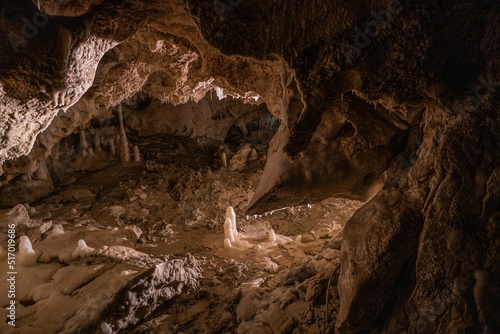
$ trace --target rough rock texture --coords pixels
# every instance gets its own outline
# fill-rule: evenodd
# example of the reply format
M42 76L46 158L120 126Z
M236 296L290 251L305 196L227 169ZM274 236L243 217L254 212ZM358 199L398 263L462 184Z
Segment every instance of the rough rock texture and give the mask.
M499 29L498 3L444 2L371 2L359 7L345 3L321 2L304 9L302 4L278 2L268 3L244 2L226 14L231 18L220 27L207 4L192 2L193 10L199 17L199 23L206 38L225 52L250 55L264 59L271 53L281 54L293 69L305 107L294 123L290 113L284 113L293 126L283 123L268 156L269 164L261 188L248 211L259 212L283 206L332 195L345 195L333 172L343 170L335 167L325 176L328 160L321 157L314 139L327 132L332 142L324 141L334 161L346 155L351 159L356 158L344 146L347 140L338 135L336 123L326 132L327 113L351 91L365 100L366 106L358 104L352 111L360 116L372 109L371 121L383 116L389 124L384 126L377 137L384 150L388 148L393 127L404 130L405 136L398 141L394 151L366 157L366 164L374 167L376 180L385 163L390 164L384 190L355 215L347 225L342 250L342 267L339 285L341 302L337 324L340 332L351 333L362 331L409 332L499 331L498 316L491 306L498 294L486 295L483 291L497 291L499 282L498 263L492 256L499 237L495 224L498 209L484 210L484 206L498 196L488 192L497 187L496 172L498 165L498 79L499 43L492 40L493 32ZM339 178L351 187L347 195L359 194L357 186L365 173L348 168L353 179ZM393 13L380 24L376 17L383 10ZM274 29L268 29L260 18L268 15ZM310 186L314 181L321 185L331 180L332 184L326 189ZM362 133L363 137L377 133L376 125ZM296 111L288 106L284 93L284 108L294 116ZM354 152L363 151L363 144L355 141ZM333 112L340 118L342 109Z
M332 108L324 113L307 149L292 162L286 155L284 148L290 135L290 130L283 124L270 148L270 156L263 178L251 204L247 210L249 214L267 211L293 204L303 205L319 201L330 195L366 200L374 195L380 188L385 180L383 174L390 161L401 148L406 138L404 132L409 126L405 121L396 122L398 116L391 116L387 110L380 106L372 106L353 94L348 93L344 95L343 100L333 104ZM392 121L398 125L393 125Z
M500 111L499 107L500 19L499 1L409 1L398 0L293 2L284 0L262 1L137 1L39 1L37 6L54 16L44 14L30 1L2 1L0 75L0 158L4 184L19 174L33 174L58 141L97 116L109 114L113 107L141 91L161 101L176 104L199 100L212 88L222 96L227 93L253 103L263 101L282 124L269 149L267 167L248 213L257 213L292 205L305 204L332 196L371 199L347 224L341 251L340 306L336 325L343 334L362 331L423 333L430 332L500 332L500 321L496 306L500 297L499 230Z
M362 203L343 199L329 199L315 206L284 210L270 215L245 219L243 211L251 197L262 172L263 161L249 161L238 170L222 169L220 160L195 140L166 135L142 138L137 143L144 157L156 158L124 167L117 157L107 157L107 147L92 156L88 154L78 165L86 170L65 173L55 192L32 206L27 204L0 211L0 279L6 279L7 261L7 224L15 224L16 235L24 240L30 238L36 257L29 267L22 266L20 258L17 263L16 288L16 330L4 322L0 323L0 333L131 333L144 332L157 333L206 331L210 333L251 333L258 329L267 333L283 328L290 333L299 334L313 326L325 329L334 327L323 315L327 297L332 320L340 303L335 285L338 275L339 257L342 226ZM234 206L238 232L231 249L224 249L224 213L228 205ZM5 317L8 285L3 283L0 287L0 315ZM65 163L65 149L72 136L61 141L59 163ZM265 145L256 146L259 156L265 154ZM181 141L183 149L175 148Z
M175 106L163 103L159 100L154 100L141 110L133 110L126 116L126 123L132 130L136 130L140 136L150 136L160 134L165 134L210 139L221 142L225 140L231 126L235 125L247 136L254 126L260 126L261 129L266 127L272 116L266 109L261 106L242 104L238 100L228 99L219 100L215 93L209 94L197 103L191 102Z
M27 0L21 5L8 1L1 4L6 18L1 32L4 52L1 59L2 77L2 119L10 120L2 127L0 160L12 159L31 152L37 134L46 129L59 110L67 110L80 100L71 114L85 112L92 118L99 114L101 106L113 106L143 89L147 93L163 101L178 104L201 99L210 88L223 87L219 95L229 94L255 101L258 96L254 91L259 87L261 99L269 101L270 109L278 110L270 97L277 94L279 87L276 83L279 78L270 62L263 63L250 59L224 56L201 38L193 20L184 9L182 1L154 2L128 1L119 5L112 2L105 2L91 7L85 15L70 18L52 17L38 11L36 7ZM32 17L39 26L30 31L22 25ZM84 124L77 121L71 123L72 128ZM241 82L240 75L244 72L247 79ZM66 126L62 132L71 133L71 129ZM76 11L83 5L78 3L74 5ZM33 120L26 125L22 122L27 119ZM41 158L39 153L34 158Z
M50 220L43 221L36 218L37 214L35 209L31 219L24 206L20 205L13 209L0 212L0 229L2 233L2 244L6 244L5 238L8 224L15 224L17 233L24 233L34 244L34 248L38 255L33 266L23 266L17 253L16 284L17 319L22 319L17 322L16 329L2 322L0 326L2 333L61 333L99 332L103 327L103 321L110 329L103 333L116 333L121 329L132 326L162 303L190 289L196 289L201 274L199 264L193 257L163 260L135 250L138 236L130 227L107 229L82 221L84 225L55 224ZM5 306L9 303L7 290L9 286L2 284L0 291L1 295L0 303ZM3 260L1 277L4 281L9 277L7 263ZM88 244L86 252L78 251L80 240L85 240ZM6 316L6 309L2 308L2 317Z

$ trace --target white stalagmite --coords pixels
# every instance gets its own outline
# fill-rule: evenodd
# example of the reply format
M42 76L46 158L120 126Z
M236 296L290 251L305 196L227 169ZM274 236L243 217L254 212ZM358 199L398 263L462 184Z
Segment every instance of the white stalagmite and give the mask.
M20 236L19 252L17 260L17 264L22 267L31 267L36 265L38 258L40 254L34 251L30 239L26 236Z
M116 148L114 140L114 138L109 138L109 141L110 153L112 156L116 155Z
M236 237L238 234L236 223L236 215L232 206L228 206L226 210L226 219L230 219L232 224L233 235Z
M134 157L134 162L136 163L140 162L140 154L139 149L137 145L134 145L133 149Z
M227 249L231 249L232 247L232 245L230 239L226 238L224 241L224 248Z
M57 236L59 235L63 235L65 233L64 230L63 226L61 224L57 224L52 227L51 235Z
M94 253L95 249L87 246L86 242L82 239L81 238L78 242L78 246L73 252L71 256L72 259L75 259L80 257L83 258L91 255Z
M224 227L225 239L229 239L229 240L234 242L233 224L232 223L231 219L227 218L226 219L224 225Z
M122 104L118 104L118 109L120 128L120 160L122 163L126 163L130 162L131 159L130 154L130 150L124 126L123 117Z
M96 132L94 135L94 145L96 153L100 153L101 151L101 139L100 134Z
M82 156L86 156L89 146L87 140L85 132L85 130L81 129L79 134L80 144Z

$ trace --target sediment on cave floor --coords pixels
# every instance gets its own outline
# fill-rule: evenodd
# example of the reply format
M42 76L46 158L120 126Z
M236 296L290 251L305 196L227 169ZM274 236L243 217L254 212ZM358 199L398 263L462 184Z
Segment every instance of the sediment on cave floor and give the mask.
M94 119L57 144L42 168L33 175L20 175L1 188L3 209L0 214L3 232L8 223L17 223L18 237L27 236L30 242L27 253L31 260L27 263L18 263L18 333L81 331L139 333L217 332L262 333L281 331L292 333L325 332L331 329L338 303L336 284L339 272L339 252L343 225L362 203L353 200L331 199L310 206L290 207L261 216L246 216L244 212L260 180L270 140L279 124L263 107L239 105L237 101L212 100L207 95L207 100L194 106L206 108L205 102L222 103L205 128L219 127L219 132L207 130L206 136L190 138L189 134L174 134L173 121L168 129L154 120L154 113L140 114L147 108L161 108L161 103L140 98L122 108L122 132L118 109L112 110L108 119ZM178 129L189 131L189 122L185 119L178 122ZM127 139L128 159L121 139L125 133ZM227 231L228 219L234 221L230 236ZM234 117L240 108L242 116ZM3 322L3 330L10 330Z

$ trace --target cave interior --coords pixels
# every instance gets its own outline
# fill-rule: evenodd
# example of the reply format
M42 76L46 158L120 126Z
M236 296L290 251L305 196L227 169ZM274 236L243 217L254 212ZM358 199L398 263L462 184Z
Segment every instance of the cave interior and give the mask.
M496 0L338 0L295 2L283 0L4 0L0 1L0 299L0 333L134 333L343 334L366 333L500 333L500 3Z

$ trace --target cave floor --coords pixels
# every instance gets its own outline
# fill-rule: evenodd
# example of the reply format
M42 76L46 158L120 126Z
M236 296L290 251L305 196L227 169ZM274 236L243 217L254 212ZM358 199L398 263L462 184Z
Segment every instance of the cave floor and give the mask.
M89 328L76 322L93 321L103 333L116 331L111 319L105 321L107 309L103 306L98 316L75 319L74 315L55 315L42 311L53 303L59 303L61 296L68 297L64 302L71 304L74 296L82 296L86 288L110 290L99 303L110 303L121 290L98 283L99 277L114 270L120 271L121 284L134 279L136 274L163 261L189 258L200 273L192 286L187 285L175 296L144 311L135 310L138 321L130 321L120 333L325 333L330 330L338 303L335 285L338 273L341 232L345 223L360 206L360 202L342 199L330 199L309 207L288 208L260 217L246 217L243 212L259 182L263 165L264 147L259 149L259 158L237 170L227 170L221 167L216 147L209 148L189 139L180 142L169 137L154 137L138 142L144 161L125 165L103 151L92 157L79 158L72 165L80 167L56 176L61 180L53 193L32 206L18 206L16 213L4 209L0 218L16 216L21 233L30 237L35 251L41 253L36 266L19 269L32 278L19 279L18 287L21 304L18 308L18 333L53 332L69 332L68 328ZM230 250L224 248L224 214L229 205L235 209L239 235ZM94 250L89 256L75 256L74 249L81 238ZM56 286L63 270L72 286L65 289ZM325 319L325 299L329 299L330 319ZM89 299L74 301L83 310ZM38 293L41 286L58 293ZM97 267L100 273L89 276L86 272ZM75 323L73 327L57 327L59 323ZM331 287L327 298L325 294L330 280ZM46 274L32 275L38 271Z

